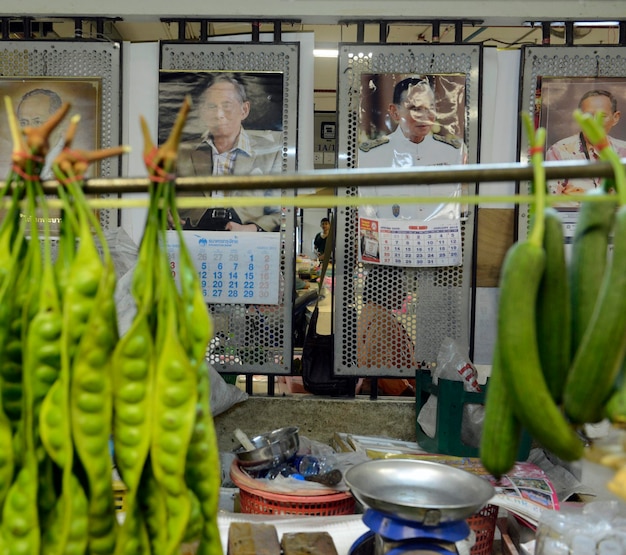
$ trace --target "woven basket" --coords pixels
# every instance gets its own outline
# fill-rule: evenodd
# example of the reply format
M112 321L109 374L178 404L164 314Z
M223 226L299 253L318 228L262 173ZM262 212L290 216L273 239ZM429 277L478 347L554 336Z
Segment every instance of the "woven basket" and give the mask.
M488 504L477 513L468 519L467 522L476 535L476 541L470 552L473 555L490 555L492 554L498 511L498 506Z
M329 488L325 488L321 490L301 490L288 494L271 491L266 485L255 480L242 471L235 461L231 467L231 478L239 490L240 509L242 513L311 516L326 516L355 514L355 498L348 492L338 492Z

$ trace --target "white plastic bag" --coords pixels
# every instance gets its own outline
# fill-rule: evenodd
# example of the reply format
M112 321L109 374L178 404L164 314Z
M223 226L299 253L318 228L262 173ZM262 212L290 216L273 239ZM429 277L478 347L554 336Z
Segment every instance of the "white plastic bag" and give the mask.
M480 392L481 388L478 382L478 372L468 357L468 350L462 347L460 343L448 337L442 341L438 355L436 367L432 370L432 380L435 385L440 378L452 381L463 381L464 390L470 392ZM484 406L480 404L464 404L461 437L464 444L474 447L479 447L480 437L484 415ZM427 401L423 406L418 416L418 422L425 434L432 438L435 437L436 431L437 405L437 395L430 395Z

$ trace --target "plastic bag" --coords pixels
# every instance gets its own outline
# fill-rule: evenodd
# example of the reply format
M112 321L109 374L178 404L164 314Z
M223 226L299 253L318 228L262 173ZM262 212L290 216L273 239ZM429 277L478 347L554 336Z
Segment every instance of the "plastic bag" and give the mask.
M437 385L439 378L454 381L462 381L464 385L464 390L470 392L480 392L481 388L478 382L478 372L469 359L467 352L457 340L447 337L442 342L438 355L436 367L432 370L432 382ZM461 433L461 439L467 445L474 447L479 447L480 438L484 416L484 404L465 404L463 410L463 421ZM436 431L437 407L437 395L430 395L420 411L417 420L425 434L432 438L435 437Z

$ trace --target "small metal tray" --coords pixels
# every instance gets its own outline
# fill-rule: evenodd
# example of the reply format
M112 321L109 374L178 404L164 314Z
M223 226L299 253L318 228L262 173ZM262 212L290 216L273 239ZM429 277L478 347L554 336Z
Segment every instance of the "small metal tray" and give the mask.
M378 459L357 464L346 471L344 478L346 483L357 500L367 507L400 518L433 526L443 523L466 519L476 513L495 495L495 489L487 480L471 473L460 469L435 462L407 459Z

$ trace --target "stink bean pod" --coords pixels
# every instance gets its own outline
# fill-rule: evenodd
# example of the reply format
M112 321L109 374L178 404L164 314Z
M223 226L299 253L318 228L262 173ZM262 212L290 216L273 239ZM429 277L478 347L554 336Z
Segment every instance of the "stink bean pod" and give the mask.
M166 547L168 543L168 517L166 503L166 493L156 480L150 464L147 464L141 480L138 499L142 514L144 515L148 537L148 542L153 555L163 555L166 551Z
M39 520L37 508L37 478L36 463L31 455L26 465L21 468L7 494L2 513L2 523L0 527L0 534L3 538L5 545L5 555L24 555L38 553L40 549L40 537Z
M198 548L198 553L208 555L222 555L222 548L217 521L221 478L219 454L210 405L210 394L209 371L205 357L207 345L212 335L212 323L196 272L182 239L180 272L181 278L181 302L183 306L183 321L180 325L187 331L184 335L188 342L186 346L191 362L196 371L198 393L194 429L187 454L186 471L186 482L197 498L203 518L202 523L201 538Z
M114 555L127 555L150 554L149 540L142 512L135 493L127 492L125 499L125 512L124 521L119 531L116 545Z
M0 367L0 381L2 404L14 431L16 430L21 418L22 400L22 345L21 341L22 329L22 318L15 299L4 298L3 302L8 302L8 311L6 325L2 338L2 344L0 348L0 359L2 363Z
M187 353L178 337L176 316L175 289L173 281L169 280L167 284L163 284L166 297L161 301L166 304L162 308L166 318L159 320L161 336L167 338L157 356L155 383L153 398L154 410L159 417L154 419L151 443L151 461L155 479L165 492L168 521L168 540L166 553L175 554L184 536L191 508L184 476L186 456L195 420L195 412L197 399L196 376ZM179 395L182 390L187 391L187 395Z
M150 446L151 406L151 366L153 362L153 346L146 311L137 314L126 334L119 340L112 357L112 369L114 389L114 449L118 470L128 490L133 492L138 488L141 475Z
M77 477L70 472L67 477L67 490L58 499L51 520L47 525L42 540L42 555L84 555L87 547L87 529L88 525L87 508L87 497ZM67 522L67 529L63 528ZM65 509L69 505L69 510Z
M48 392L42 403L39 421L40 436L43 446L50 457L60 468L64 468L71 454L71 437L68 407L67 378L61 374Z
M11 425L0 404L0 511L2 510L3 504L12 482L14 471L14 457L12 441Z
M65 330L68 339L69 359L73 360L77 346L83 335L95 303L102 277L105 270L96 245L88 225L84 222L81 230L79 246L70 266L66 288L63 295L63 311L67 319Z
M203 517L202 533L197 553L201 555L222 555L222 547L217 520L221 479L219 453L213 420L210 409L210 394L209 371L205 360L201 360L198 366L198 396L196 418L194 430L187 455L186 472L186 481L188 485L198 498Z
M186 339L185 344L190 356L194 362L205 358L207 346L212 336L212 321L210 317L195 267L192 262L181 233L180 242L181 246L180 253L180 263L179 267L182 313L182 321L180 326L183 330L182 338Z
M85 333L78 344L72 367L72 376L70 388L70 416L72 437L76 452L84 468L88 483L89 543L89 553L108 555L114 551L116 529L109 443L111 435L112 404L110 362L117 338L115 323L111 321L111 312L108 307L115 291L115 271L111 264L107 264L95 301L98 310L93 310L88 322L89 333Z
M39 243L31 240L21 268L14 270L12 282L7 282L8 288L3 301L9 301L9 326L7 334L3 337L3 362L0 366L0 374L2 389L3 406L6 414L13 426L14 432L21 427L23 396L23 388L26 381L23 377L24 371L24 363L23 356L28 329L28 323L37 304L38 290L32 276L33 271L32 260L37 258L41 255L31 246ZM18 434L23 434L21 429Z
M39 418L43 401L52 386L59 376L61 361L60 355L62 320L60 312L45 310L40 310L31 321L26 341L26 355L28 359L28 364L25 371L31 384L33 396L33 418L35 445L39 462L43 459L45 452L41 445L39 437Z
M189 520L183 540L186 543L198 540L202 535L203 523L204 520L201 505L195 493L190 489L188 493L191 508Z

